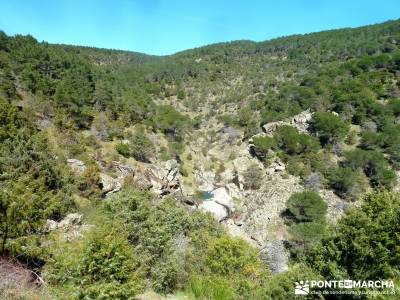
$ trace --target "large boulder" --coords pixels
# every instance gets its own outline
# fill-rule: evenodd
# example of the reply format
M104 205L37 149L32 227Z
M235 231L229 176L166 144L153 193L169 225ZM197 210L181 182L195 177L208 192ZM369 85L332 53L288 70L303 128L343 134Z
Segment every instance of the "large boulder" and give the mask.
M231 197L230 196L227 192L226 188L225 187L221 187L211 192L212 196L212 197L210 200L215 202L225 207L228 213L231 214L234 210L234 204Z
M134 176L135 172L135 170L133 166L128 165L124 165L116 161L114 161L113 164L117 174L118 174L118 177L124 178L128 176Z
M205 200L207 201L203 201L199 206L199 209L205 212L209 212L213 215L216 220L220 222L227 218L229 214L226 208L222 205L217 203L217 202L209 200Z

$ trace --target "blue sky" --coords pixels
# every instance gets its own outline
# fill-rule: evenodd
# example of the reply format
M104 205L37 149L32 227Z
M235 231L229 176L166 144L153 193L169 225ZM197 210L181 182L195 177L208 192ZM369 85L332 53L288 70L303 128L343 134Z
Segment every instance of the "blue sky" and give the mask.
M155 55L171 54L175 52L212 43L242 39L260 41L291 34L312 32L329 29L347 27L355 27L400 18L400 0L394 0L296 0L228 0L204 0L200 1L182 0L33 0L0 0L0 29L10 35L19 34L31 34L40 41L44 40L53 43L60 43L137 51Z

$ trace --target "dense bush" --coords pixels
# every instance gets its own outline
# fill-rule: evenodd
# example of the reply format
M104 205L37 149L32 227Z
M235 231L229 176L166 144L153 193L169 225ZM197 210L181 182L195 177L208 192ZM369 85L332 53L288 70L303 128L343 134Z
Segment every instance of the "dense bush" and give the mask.
M156 111L155 115L152 118L151 123L153 127L161 131L172 138L176 140L180 140L183 134L190 124L190 119L186 116L182 114L177 111L171 106L160 106Z
M349 130L349 125L342 121L340 117L332 113L326 112L318 112L313 115L311 122L311 128L315 133L320 140L322 144L332 144L341 141L345 137Z
M294 155L299 154L312 152L318 150L319 146L317 141L312 137L306 134L301 134L293 127L287 125L279 126L274 136L275 140L276 139L278 147L279 147L285 152L290 155Z
M73 244L61 243L51 250L52 256L47 265L45 275L47 280L54 284L64 284L70 288L65 292L72 298L77 299L132 299L138 292L142 290L143 284L139 268L139 263L124 233L113 228L117 224L106 224L89 234L86 241L75 241ZM64 252L68 248L68 255Z
M374 280L377 278L395 278L399 272L400 260L398 253L398 246L400 242L397 232L399 233L400 203L398 194L392 194L386 192L370 194L364 197L361 209L352 209L344 218L340 220L334 234L318 243L304 258L311 267L324 276L329 279L350 278L357 278L360 280Z
M155 152L155 148L153 144L149 138L145 134L141 133L136 133L129 137L128 143L122 142L118 143L115 147L117 152L125 157L133 157L137 160L143 162L149 162L150 158L154 157Z
M377 151L367 151L359 149L356 149L345 153L346 161L342 164L354 171L361 170L368 176L371 184L376 187L384 187L389 188L393 186L396 181L396 176L394 172L385 158L383 154Z
M289 212L292 216L296 222L319 222L324 220L327 209L327 205L324 201L316 192L312 191L306 191L304 192L296 193L291 196L288 200L286 205Z
M328 177L330 186L341 196L353 200L357 200L360 195L364 192L368 186L367 182L365 182L365 176L358 171L355 171L348 167L337 167Z
M321 197L315 191L303 191L305 192L296 193L291 196L286 203L288 216L295 222L289 224L290 226L288 230L290 237L288 243L288 247L293 258L297 258L302 256L304 252L316 242L326 235L326 225L325 221L327 209L327 205Z
M262 161L264 161L267 159L269 151L271 151L276 145L276 140L270 137L265 137L259 136L261 137L257 137L253 138L251 150L254 156L255 156Z
M17 253L24 250L24 243L31 238L35 238L42 228L47 219L60 219L66 211L74 207L70 196L73 189L62 161L57 159L48 152L48 141L43 135L35 130L33 125L28 120L23 118L11 105L3 102L0 106L0 133L1 137L0 150L0 172L1 176L0 189L0 252L7 250Z
M260 267L260 260L259 262L257 251L249 246L247 243L242 240L225 237L215 240L210 246L207 252L206 265L209 269L211 273L227 276L240 275L249 276Z

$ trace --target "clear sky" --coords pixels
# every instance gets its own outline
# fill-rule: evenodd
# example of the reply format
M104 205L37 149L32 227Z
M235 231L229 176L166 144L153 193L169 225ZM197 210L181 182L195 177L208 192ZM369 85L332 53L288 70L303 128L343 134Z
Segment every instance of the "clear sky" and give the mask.
M400 0L250 0L110 0L0 0L0 29L9 35L20 34L31 34L40 41L44 40L53 43L60 43L137 51L156 55L171 54L178 51L213 43L242 39L260 41L291 34L312 32L329 29L347 27L355 27L400 18Z

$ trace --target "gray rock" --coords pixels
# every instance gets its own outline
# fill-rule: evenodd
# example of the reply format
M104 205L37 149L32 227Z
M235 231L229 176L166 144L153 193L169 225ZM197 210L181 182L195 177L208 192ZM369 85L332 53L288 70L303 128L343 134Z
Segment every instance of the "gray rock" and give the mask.
M320 189L321 185L321 175L318 173L312 173L305 179L304 184L305 188L308 189L317 191Z
M52 220L47 219L44 229L47 232L53 231L58 229L62 229L66 230L73 226L81 224L83 216L83 215L76 213L72 213L70 214L69 214L63 219L59 222Z
M262 255L266 260L268 264L271 271L272 275L278 274L288 270L288 266L289 256L288 250L286 249L282 240L276 240L269 242L266 246L262 251Z
M225 208L228 212L228 214L231 214L234 210L234 204L232 199L227 192L226 188L224 186L213 191L212 192L212 197L210 200L215 202L225 207Z
M113 163L116 171L118 175L118 177L121 177L134 176L135 171L133 167L132 166L120 164L119 162L114 161Z
M58 222L57 222L53 220L48 219L46 222L44 229L46 233L47 232L48 232L56 230L58 227Z
M106 174L102 173L100 173L100 178L102 186L102 192L104 196L106 196L112 193L114 193L118 191L122 188L122 185L120 181Z
M208 201L204 201L199 205L199 209L205 212L209 212L214 216L216 220L220 222L228 217L229 214L227 210L223 205L219 204L214 201L210 201L206 200Z
M151 189L151 191L158 195L164 195L172 193L180 189L180 180L177 161L173 159L165 162L160 165L153 164L149 165L137 170L134 177L134 183L139 187L143 189Z
M74 213L70 213L72 214L68 214L64 219L59 222L57 227L63 229L69 228L70 227L74 225L78 225L81 224L81 223L83 216L82 214Z
M214 189L214 184L216 175L214 172L201 170L196 169L195 171L194 169L194 178L198 186L199 190L206 191L210 191Z
M77 159L69 158L71 159L67 159L67 163L70 168L71 168L73 172L79 175L81 175L85 172L86 168L85 163Z

